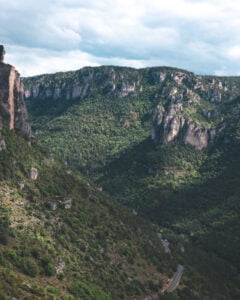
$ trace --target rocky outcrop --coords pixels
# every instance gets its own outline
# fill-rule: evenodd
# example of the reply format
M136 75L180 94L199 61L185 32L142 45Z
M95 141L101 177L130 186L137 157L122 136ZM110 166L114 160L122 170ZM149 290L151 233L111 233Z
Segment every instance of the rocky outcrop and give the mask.
M141 96L141 99L148 98L154 103L155 107L153 114L153 138L157 143L164 144L168 144L179 143L188 144L198 149L206 148L209 144L213 143L225 127L225 121L226 112L224 112L225 103L227 103L228 114L239 114L240 109L236 101L240 94L240 77L226 77L200 76L188 71L167 67L163 67L149 68L137 70L132 68L128 68L109 66L101 67L87 67L74 72L60 73L49 75L43 75L24 79L25 85L25 96L28 102L32 101L34 106L37 101L44 101L48 105L53 101L66 101L74 99L84 99L88 97L136 97ZM127 117L123 124L124 128L128 128L130 123ZM235 103L232 108L228 103ZM53 102L54 107L57 102Z
M158 143L166 145L175 143L186 144L190 145L200 150L207 147L209 144L213 143L215 139L223 130L225 126L224 123L219 126L215 127L207 128L201 125L198 125L191 120L185 119L181 114L183 108L181 103L177 104L170 105L168 109L165 109L162 105L158 105L154 112L153 117L153 128L152 139Z
M3 45L0 48L0 114L3 123L7 128L11 130L15 129L18 134L29 140L31 136L31 129L28 120L27 112L25 104L23 98L23 86L19 74L14 67L10 65L3 62L4 56L5 51Z
M3 45L0 45L0 63L3 63L4 60L5 50Z
M35 180L37 180L38 176L38 172L37 168L32 167L29 174L30 179Z
M2 138L0 138L0 152L6 150L6 144L4 139Z
M128 95L136 95L142 89L137 70L130 69L134 74L134 76L129 76L126 74L113 67L107 67L95 68L87 67L78 71L66 73L59 73L52 75L43 75L24 79L25 91L25 99L46 99L50 98L54 100L61 99L70 100L79 98L82 99L92 95L97 91L99 94L110 95L118 97L124 97Z
M197 76L189 72L178 71L174 72L168 70L164 72L155 72L153 76L155 83L161 86L161 95L165 102L161 101L154 111L153 116L153 126L152 137L155 142L166 145L177 143L190 145L200 150L213 143L220 135L223 131L226 125L224 119L221 115L221 110L219 103L230 100L234 100L240 93L239 84L239 79L234 79L231 83L225 78L217 78L201 76Z

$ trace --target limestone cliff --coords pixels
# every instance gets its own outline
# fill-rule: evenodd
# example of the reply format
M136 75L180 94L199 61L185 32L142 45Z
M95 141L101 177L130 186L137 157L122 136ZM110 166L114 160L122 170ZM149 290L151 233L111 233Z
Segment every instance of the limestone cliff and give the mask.
M24 79L25 85L25 99L31 98L33 99L40 98L44 99L48 98L57 99L64 99L69 100L78 98L83 99L94 94L98 89L98 93L109 94L119 97L123 97L129 95L135 95L141 91L140 79L137 70L126 68L126 73L117 71L114 67L93 68L87 67L75 72L59 73L52 75L42 75L31 78ZM127 76L133 72L133 76ZM34 80L34 84L32 84L32 79Z
M201 76L197 76L192 73L179 71L177 72L165 72L167 71L154 74L155 83L162 86L161 94L165 101L161 101L154 111L153 116L153 126L152 139L161 144L170 144L177 143L188 144L200 150L213 143L225 129L226 123L221 110L224 106L222 103L235 100L240 92L236 82L230 82L225 78L218 78ZM233 114L233 111L228 112Z
M161 144L170 144L177 143L188 144L200 150L207 147L209 144L214 142L215 138L219 136L220 132L225 128L225 123L217 127L207 128L207 127L195 124L192 120L188 120L181 116L182 106L181 104L170 105L170 106L166 111L162 105L158 105L154 112L153 117L153 128L152 139Z
M11 130L15 129L18 134L29 140L31 136L31 129L28 120L27 112L24 100L23 99L23 86L21 81L20 76L13 66L4 63L3 60L5 51L3 46L0 46L0 115L3 123L7 128Z
M214 143L219 136L223 133L227 123L227 119L231 118L231 114L239 113L240 77L234 77L199 76L187 71L168 67L162 67L139 69L109 66L101 67L87 67L74 72L58 73L50 75L42 75L24 79L25 87L25 97L28 102L33 102L37 107L41 101L45 101L45 106L49 107L50 103L54 106L61 102L67 103L74 99L81 101L89 97L96 98L100 96L110 97L115 101L121 98L131 99L139 97L141 98L145 97L146 101L151 101L154 106L154 110L146 112L146 116L151 115L152 122L153 140L158 143L163 144L170 144L177 143L188 144L198 149L206 148L209 144ZM131 117L124 116L126 120L131 119Z

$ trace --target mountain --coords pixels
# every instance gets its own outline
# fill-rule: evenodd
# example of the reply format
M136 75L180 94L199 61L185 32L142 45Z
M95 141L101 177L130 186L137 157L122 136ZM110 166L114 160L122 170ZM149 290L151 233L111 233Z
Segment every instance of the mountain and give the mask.
M0 138L0 283L0 299L93 299L154 299L163 297L170 300L175 295L187 293L185 286L171 294L163 295L165 290L171 292L178 285L183 271L184 251L170 231L149 222L138 216L135 210L131 210L117 203L99 187L66 163L52 157L47 149L41 146L33 139L23 98L23 87L19 75L13 67L3 62L4 47L0 46L0 117L1 121ZM195 287L189 285L189 293L195 293ZM202 285L206 282L201 278Z
M185 290L184 295L178 290L175 295L176 299L239 299L239 279L240 262L238 252L240 245L239 234L240 224L239 220L240 176L239 142L240 134L239 113L240 77L199 76L187 71L168 67L162 67L139 69L109 66L93 68L88 67L77 71L36 76L24 79L26 103L29 109L31 122L36 139L43 145L49 147L54 156L60 158L74 168L82 172L121 203L131 207L145 218L164 228L178 242L183 240L186 248L184 264L185 272L182 281L189 289ZM219 282L226 282L223 287Z
M36 137L59 155L70 162L74 160L74 165L86 171L94 173L97 167L102 167L116 158L121 153L147 138L152 130L152 137L155 142L162 145L179 144L190 145L197 149L203 149L214 143L224 130L227 124L227 120L239 113L239 77L221 77L199 76L183 70L164 67L135 70L130 68L114 67L103 67L91 68L87 67L75 72L61 73L50 75L42 75L24 79L26 102L32 115L32 124ZM64 140L60 138L67 131L69 135L68 142L71 149L62 151ZM46 138L45 132L51 132L51 141ZM92 153L87 150L94 146ZM79 149L79 144L83 146Z

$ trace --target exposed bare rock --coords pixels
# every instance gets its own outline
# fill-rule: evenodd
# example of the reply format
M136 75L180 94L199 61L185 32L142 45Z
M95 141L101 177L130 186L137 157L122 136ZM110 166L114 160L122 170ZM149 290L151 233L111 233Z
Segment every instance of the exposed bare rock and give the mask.
M226 77L202 76L184 70L167 67L163 67L149 68L137 70L132 68L125 68L109 66L101 67L87 67L74 72L58 73L51 75L43 75L24 79L25 85L25 97L30 101L36 102L39 101L66 101L74 99L84 99L88 97L104 96L109 97L125 97L130 96L139 97L148 97L154 104L152 137L157 143L164 144L180 143L191 145L199 150L205 148L210 144L214 142L225 126L224 112L225 102L234 102L240 94L240 79L237 77L230 80ZM125 116L119 120L126 129L131 126L131 120ZM239 112L239 107L235 107L230 113L234 114Z
M157 233L157 236L159 239L164 248L165 253L171 253L171 251L169 247L169 243L167 239L163 239L162 235L161 233Z
M161 144L171 144L176 142L190 145L200 150L207 147L209 143L213 142L215 138L223 129L224 125L218 127L206 128L203 126L195 124L192 120L188 120L184 118L181 114L183 107L181 103L170 105L168 109L166 109L162 106L158 105L154 112L153 117L153 130L152 139Z
M180 243L179 242L178 247L183 254L185 252L185 248L183 244L184 243Z
M6 150L6 144L4 139L2 138L0 138L0 151Z
M36 180L38 177L38 172L37 168L32 167L30 171L30 177L32 180Z
M132 209L132 211L133 215L137 216L138 214L136 210L134 209Z
M163 144L168 144L174 141L178 136L180 131L183 127L185 122L184 118L178 115L177 112L181 110L182 106L181 104L177 104L175 105L171 105L168 111L166 112L163 106L159 105L156 109L153 116L154 120L155 127L154 128L155 131L153 137L154 139Z
M174 71L170 69L166 69L163 77L163 72L158 72L154 74L155 83L161 84L161 97L166 100L165 104L161 102L155 109L153 115L153 124L152 137L157 143L164 144L182 143L190 145L200 150L207 147L209 144L213 143L226 126L221 115L221 109L216 104L231 99L238 96L240 92L237 81L233 81L230 86L228 80L224 78L197 76L190 72ZM231 94L228 93L231 89ZM164 78L164 84L162 80Z
M52 201L50 202L49 203L50 209L54 211L57 209L57 203Z
M56 269L56 273L59 274L63 273L65 265L65 262L61 260L59 260L58 263L55 268Z
M208 96L211 102L221 102L222 96L221 90L218 88L213 88L215 89L210 89L208 92ZM220 81L219 85L221 83Z
M184 144L188 144L200 150L207 147L210 140L210 136L208 130L203 127L200 127L190 122L185 122L185 132L182 132L183 140Z
M59 74L55 74L55 80L49 79L48 75L43 75L34 77L34 85L28 85L32 78L24 79L25 85L26 85L24 94L26 99L30 98L33 99L43 98L41 99L52 98L55 100L63 98L69 100L78 98L83 99L89 96L91 96L95 89L101 87L101 91L105 94L110 94L119 97L124 97L130 94L136 95L142 88L137 71L135 71L135 78L131 80L128 77L118 73L113 67L102 67L103 72L99 72L99 68L93 68L87 67L78 71L67 78L62 78Z
M173 79L175 83L176 82L178 84L182 84L183 80L186 78L186 74L183 72L177 72L177 73L173 75Z
M18 184L21 191L25 186L24 182L19 182Z
M71 209L72 207L72 201L74 201L70 198L71 199L61 201L61 202L65 209Z
M18 134L29 140L31 136L31 130L30 126L28 122L28 117L26 108L25 104L23 100L23 86L19 74L14 67L8 64L3 63L4 55L5 51L3 46L0 46L0 115L2 118L4 124L11 130L15 129Z
M167 76L167 72L161 71L158 71L154 72L151 74L154 82L156 84L160 84L164 82Z
M3 63L4 60L5 50L3 45L0 45L0 63Z

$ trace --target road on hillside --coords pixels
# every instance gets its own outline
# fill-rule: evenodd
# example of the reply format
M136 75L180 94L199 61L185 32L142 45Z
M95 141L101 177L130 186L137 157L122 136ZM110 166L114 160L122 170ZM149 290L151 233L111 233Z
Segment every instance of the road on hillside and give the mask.
M165 291L168 293L172 292L178 285L179 284L184 271L184 266L179 264L177 270L177 272L174 277L170 285Z
M172 281L168 288L164 290L161 294L168 293L172 292L179 284L184 271L184 266L179 264L177 268L177 271L175 275L172 280ZM160 298L160 294L153 296L148 296L143 300L159 300Z

